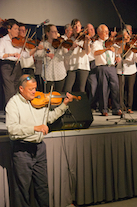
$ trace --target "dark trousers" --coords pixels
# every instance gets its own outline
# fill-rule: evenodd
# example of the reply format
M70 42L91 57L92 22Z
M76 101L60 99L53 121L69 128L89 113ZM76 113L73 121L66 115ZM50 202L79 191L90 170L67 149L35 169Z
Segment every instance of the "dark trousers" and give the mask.
M53 86L54 89L53 90L58 92L62 92L63 90L64 85L65 81L65 79L58 81L47 81L46 86L46 91L47 93L50 92L52 84L54 87Z
M87 94L89 98L89 102L91 107L92 108L96 109L96 105L97 99L94 97L97 97L96 94L98 82L97 81L97 68L95 64L95 60L94 60L90 62L90 71L87 79L86 90Z
M19 62L16 66L14 61L4 60L2 61L1 62L1 71L3 82L3 87L5 98L5 102L7 103L12 96L16 93L18 89L18 84L20 76L21 78L22 73L21 66L20 68L20 64Z
M42 142L38 144L20 141L12 141L13 155L13 171L15 178L15 185L14 189L15 197L14 202L15 200L15 207L29 207L31 206L30 201L30 188L31 182L33 182L34 190L34 197L36 201L36 206L41 207L48 207L49 205L48 181L47 174L47 164L46 151L46 147L44 142Z
M100 112L107 112L108 108L108 102L109 90L110 90L112 101L112 111L115 112L119 110L120 109L119 96L119 86L118 77L116 72L116 68L113 66L110 67L106 65L102 65L97 67L97 73L98 87L97 91L98 89L99 104L99 108Z
M133 101L133 92L136 76L136 72L135 74L129 75L118 75L119 80L120 96L120 105L121 109L123 105L124 106L125 103L125 107L132 109Z
M85 88L87 79L89 72L90 71L85 70L77 69L79 70L72 71L68 71L65 83L64 90L66 92L71 92L73 87L74 90L72 91L81 92L85 92Z
M24 74L28 74L34 76L34 69L32 68L24 68L22 69L23 73Z

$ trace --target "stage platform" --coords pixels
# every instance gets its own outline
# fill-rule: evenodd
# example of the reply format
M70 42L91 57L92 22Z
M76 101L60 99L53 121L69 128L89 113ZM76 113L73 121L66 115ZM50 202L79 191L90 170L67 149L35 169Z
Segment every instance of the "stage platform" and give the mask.
M137 169L137 111L134 111L134 114L125 114L123 118L119 116L112 116L111 111L107 117L105 117L98 112L93 113L93 121L88 129L56 131L52 132L45 136L44 141L46 145L47 153L48 177L49 187L50 207L65 207L74 201L79 205L95 204L103 201L105 202L137 196L137 175L136 177ZM11 167L11 154L10 143L5 124L5 116L2 111L0 114L0 177L0 207L9 207L14 207L13 190L13 177ZM31 206L35 207L34 202Z
M113 115L112 114L111 109L108 114L108 116L102 116L100 112L97 111L96 113L95 111L91 114L93 114L93 121L88 129L82 129L64 130L67 136L77 135L77 133L84 134L91 134L107 132L120 131L130 131L136 129L137 125L137 111L133 111L135 112L133 114L129 114L124 111L122 117ZM7 133L7 130L5 124L5 115L4 111L0 111L0 134L5 133L3 134ZM54 132L50 132L46 137L60 136L60 131L52 131Z

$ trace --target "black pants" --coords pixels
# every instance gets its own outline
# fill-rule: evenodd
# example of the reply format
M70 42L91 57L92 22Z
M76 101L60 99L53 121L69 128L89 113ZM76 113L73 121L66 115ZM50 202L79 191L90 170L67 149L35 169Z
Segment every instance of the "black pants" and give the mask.
M73 87L73 91L78 92L85 92L85 88L87 79L89 72L88 70L84 70L78 69L79 70L72 71L68 71L65 83L64 90L66 92L71 92L72 90Z
M124 103L125 105L125 107L132 109L133 101L133 92L136 76L136 72L135 74L129 75L118 75L119 80L120 94L120 105L121 109ZM122 92L124 92L124 97L122 97ZM123 77L123 81L122 79Z
M64 83L65 83L65 79L58 81L47 81L46 87L46 91L47 93L50 92L52 84L54 87L54 91L61 92L63 91Z
M22 73L21 66L20 68L20 64L19 62L16 66L14 61L4 60L2 61L1 62L1 71L3 82L3 87L5 98L5 102L7 103L12 96L16 93L18 89L18 84L20 76L21 78Z
M112 103L112 110L113 112L117 112L120 108L119 97L119 86L118 77L116 72L116 68L113 66L110 67L106 65L102 65L97 67L97 73L98 87L97 92L98 90L99 104L99 108L100 112L107 112L108 108L108 100L109 92L111 93Z
M30 207L30 186L31 182L33 182L34 190L34 197L36 201L37 206L40 207L48 207L49 205L48 181L47 174L47 164L46 151L46 147L44 142L42 142L38 144L20 141L12 141L13 155L13 172L15 176L15 185L14 189L15 197L14 199L15 203L14 207Z
M96 97L97 87L98 84L97 79L97 68L95 64L95 60L94 60L90 62L90 71L87 79L86 90L86 91L88 95L90 105L92 109L94 108L95 110L97 105L96 103L97 101L95 97Z

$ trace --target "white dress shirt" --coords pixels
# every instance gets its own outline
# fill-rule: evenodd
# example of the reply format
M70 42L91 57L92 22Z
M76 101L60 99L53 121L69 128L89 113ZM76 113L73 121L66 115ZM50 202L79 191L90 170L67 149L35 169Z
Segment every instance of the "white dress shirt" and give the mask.
M12 97L9 101L6 106L6 126L8 130L9 134L11 140L22 140L30 142L38 143L42 141L44 137L43 133L35 131L34 130L34 126L38 126L46 123L46 119L48 114L48 123L52 123L62 115L63 115L68 108L68 106L67 106L63 103L58 107L55 108L55 110L51 111L47 114L48 111L46 107L46 114L45 111L45 107L43 107L39 109L34 108L31 104L29 100L28 102L20 93L18 93Z
M91 48L91 51L88 55L89 61L91 61L95 60L94 54L93 53L92 46L93 42L91 40L90 44Z
M68 62L68 66L70 71L73 71L78 69L87 70L89 71L90 70L89 61L88 55L85 52L85 50L79 47L80 45L82 48L84 46L84 42L83 40L79 41L76 40L76 42L74 37L73 36L72 38L71 38L74 43L74 41L79 45L79 46L77 46L73 51L71 50L70 49L68 53L67 54L68 58L69 56Z
M11 57L3 58L3 56L5 53L8 54L19 53L20 55L20 53L22 49L22 48L13 47L11 37L10 39L9 34L6 35L0 39L0 59L4 60L5 59L15 61L17 61L18 58L16 57ZM21 56L25 58L31 57L30 56L30 54L28 52L24 51L22 51Z
M100 55L93 56L95 57L95 63L97 66L102 65L107 65L106 54L105 52ZM99 38L99 39L95 41L92 45L92 51L94 55L95 51L101 50L105 49L103 48L103 44L104 40L103 40ZM115 52L113 52L109 50L107 51L109 55L111 60L111 64L114 65L115 63Z
M35 71L35 68L33 56L31 56L28 58L21 57L20 60L21 68L33 68ZM25 49L29 54L29 51L26 47Z
M131 50L126 56L125 60L124 58L123 61L123 68L122 65L122 61L118 63L117 68L117 74L122 74L122 70L123 72L123 74L126 75L130 75L135 74L137 69L136 68L137 57L137 53L133 53Z

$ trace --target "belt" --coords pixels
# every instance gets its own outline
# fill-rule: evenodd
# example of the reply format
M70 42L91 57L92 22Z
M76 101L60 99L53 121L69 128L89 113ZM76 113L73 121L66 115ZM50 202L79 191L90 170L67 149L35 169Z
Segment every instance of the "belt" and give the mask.
M96 67L102 66L113 67L115 67L115 65L111 65L105 64L107 65L100 65Z
M17 62L15 61L14 61L6 59L7 60L1 60L1 64L8 64L13 65Z

